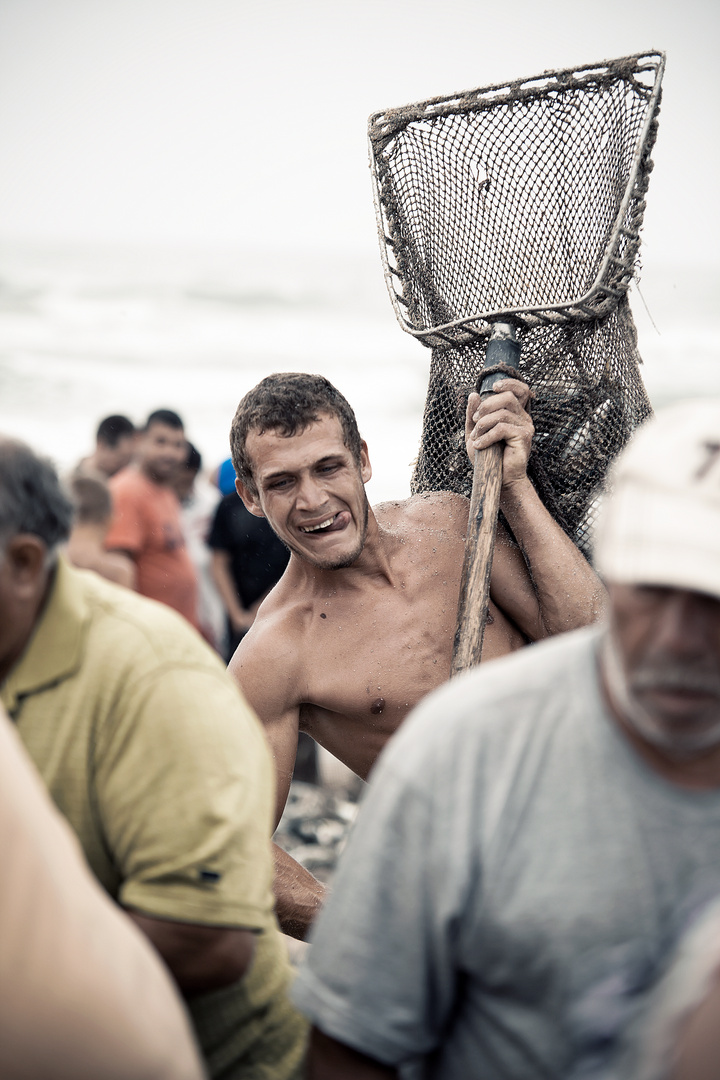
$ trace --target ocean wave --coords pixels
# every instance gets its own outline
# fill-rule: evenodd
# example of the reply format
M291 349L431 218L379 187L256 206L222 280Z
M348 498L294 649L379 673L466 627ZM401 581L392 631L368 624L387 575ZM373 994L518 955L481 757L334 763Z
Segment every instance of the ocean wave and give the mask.
M323 373L340 387L355 407L376 467L373 498L390 498L404 495L419 440L430 353L399 328L387 296L377 254L281 252L207 254L7 249L0 252L0 426L4 432L24 437L67 466L89 450L97 420L110 413L125 412L139 423L155 407L167 405L183 414L190 436L210 463L227 454L227 433L238 399L263 376L279 369ZM632 297L646 384L656 405L678 394L678 361L684 369L681 393L720 393L720 316L716 309L718 271L669 269L653 274L645 270L641 297Z

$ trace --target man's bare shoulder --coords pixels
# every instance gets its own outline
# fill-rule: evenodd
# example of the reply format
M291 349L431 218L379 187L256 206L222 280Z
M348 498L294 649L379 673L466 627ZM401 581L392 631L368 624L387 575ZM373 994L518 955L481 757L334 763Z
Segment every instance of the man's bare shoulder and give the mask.
M237 679L242 670L267 669L268 665L280 665L284 673L299 664L300 646L304 631L312 613L312 604L296 585L285 579L292 576L286 573L271 591L259 607L253 625L242 640L231 660L229 670Z
M97 557L96 564L87 567L94 570L108 580L130 589L134 588L134 575L132 563L127 557L116 552L100 552Z
M392 531L401 531L406 527L428 529L454 537L464 537L467 529L469 502L467 498L453 492L442 491L417 494L406 499L380 503L373 508L378 522L382 528Z

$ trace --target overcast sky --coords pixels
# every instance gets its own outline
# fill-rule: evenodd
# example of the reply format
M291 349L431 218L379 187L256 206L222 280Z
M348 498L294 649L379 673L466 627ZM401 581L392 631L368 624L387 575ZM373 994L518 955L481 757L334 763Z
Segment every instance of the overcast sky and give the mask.
M645 258L660 262L720 262L717 58L720 41L720 4L715 0L517 0L512 4L479 0L264 0L0 0L0 240L112 241L235 246L267 244L366 247L376 244L366 145L366 119L371 112L432 96L655 48L668 51L664 98L644 235Z

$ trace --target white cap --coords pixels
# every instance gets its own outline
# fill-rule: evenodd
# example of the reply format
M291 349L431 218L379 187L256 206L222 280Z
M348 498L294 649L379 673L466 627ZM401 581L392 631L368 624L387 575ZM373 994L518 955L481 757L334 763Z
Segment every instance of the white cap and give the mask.
M707 593L720 598L720 398L688 401L663 410L639 429L611 470L609 481L610 493L600 511L595 540L595 565L603 578L616 583L658 585Z

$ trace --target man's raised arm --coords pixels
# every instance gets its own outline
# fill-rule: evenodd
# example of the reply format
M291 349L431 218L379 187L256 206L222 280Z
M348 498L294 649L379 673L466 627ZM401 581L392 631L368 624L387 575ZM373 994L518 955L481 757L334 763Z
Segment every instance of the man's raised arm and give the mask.
M296 652L283 634L282 626L271 619L266 627L258 625L243 639L227 668L261 721L273 755L276 778L276 808L274 828L278 826L287 801L297 752L300 704L297 700L297 687L301 685ZM277 918L283 932L292 937L303 940L325 898L326 888L309 872L280 847L273 845L275 868L274 888Z
M337 1080L341 1077L345 1080L397 1080L398 1072L394 1067L387 1067L326 1035L315 1026L311 1032L307 1066L308 1080Z
M495 384L493 395L482 401L479 394L470 394L466 420L466 445L472 461L476 449L482 450L499 441L505 440L501 508L519 545L520 552L500 530L496 546L491 585L492 598L532 641L586 625L602 617L606 601L605 589L586 559L545 507L527 475L527 466L534 430L531 419L525 409L530 396L530 388L520 380L508 379Z

